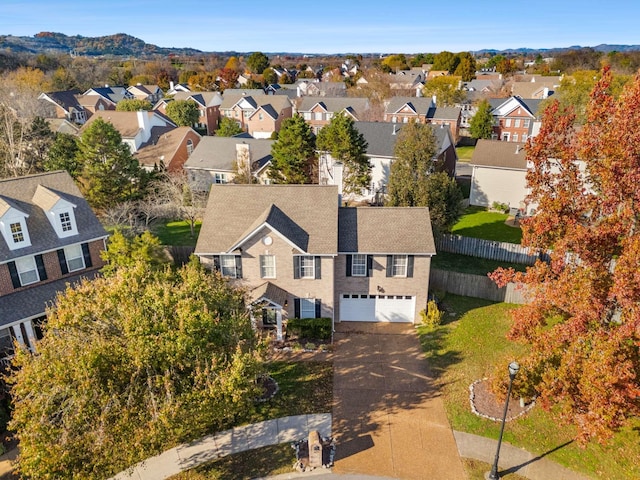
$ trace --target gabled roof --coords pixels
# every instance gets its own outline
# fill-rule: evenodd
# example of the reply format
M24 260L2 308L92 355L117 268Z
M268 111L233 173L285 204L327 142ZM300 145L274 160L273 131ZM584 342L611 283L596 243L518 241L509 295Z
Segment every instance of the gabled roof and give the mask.
M380 122L355 122L354 126L364 137L368 145L366 154L371 157L385 157L392 158L395 156L394 151L397 136L404 124L400 123ZM438 147L437 155L449 146L449 129L433 125L428 125L433 129Z
M82 110L82 105L79 103L78 96L80 92L76 90L69 90L67 91L58 91L41 93L38 98L48 100L54 103L68 113L73 108L78 110Z
M176 154L186 135L190 132L198 139L202 137L190 127L184 126L175 128L171 128L168 130L158 127L153 127L151 133L151 140L141 145L135 155L141 165L152 167L163 162L166 167L169 167L171 161Z
M56 171L40 174L0 180L0 190L4 199L8 199L12 206L28 215L26 222L31 242L31 246L11 251L0 236L0 264L16 258L61 248L66 245L79 243L108 236L106 232L102 226L70 176L66 171ZM54 230L43 209L34 202L34 196L39 186L44 187L51 193L76 206L74 213L79 234L60 239Z
M204 107L221 105L222 101L222 95L218 92L176 92L171 99L178 100L192 100Z
M525 170L527 169L526 154L524 147L524 143L480 139L477 143L472 156L470 163L472 165L501 168Z
M254 303L264 300L283 308L290 294L285 290L270 282L265 282L249 292L249 302Z
M395 254L416 254L435 255L436 251L428 207L351 207L339 209L338 230L338 253L363 253L378 254L382 253Z
M389 102L385 110L387 114L392 114L398 112L407 106L417 113L419 115L426 115L428 110L433 104L432 98L426 97L392 97Z
M445 120L456 121L460 118L461 112L461 108L457 107L438 107L436 108L430 108L427 113L427 118L431 120Z
M328 97L306 96L301 98L299 106L297 109L298 112L307 112L312 110L316 105L320 105L324 109L329 112L337 113L347 111L356 117L361 116L365 111L369 109L369 102L367 98L347 97Z
M151 128L151 118L155 117L163 124L167 127L176 128L176 125L167 117L155 111L133 112L125 111L103 110L105 111L98 111L82 126L81 131L86 130L96 119L101 118L105 121L111 123L123 138L132 138L136 136L142 127L139 122L138 113L147 117L149 124Z
M274 140L248 138L205 136L200 141L183 167L187 168L202 169L216 171L232 171L237 158L236 144L245 144L249 146L251 158L252 162L259 168L267 162L271 160L271 148Z
M98 95L102 97L115 103L119 102L120 100L133 98L133 96L125 87L121 86L106 86L104 87L94 87L89 89L83 93L83 96L92 95Z
M223 95L223 100L220 106L221 109L229 109L244 101L248 102L254 108L270 105L273 111L280 113L283 109L292 107L291 102L287 96L281 95L267 95L263 93L258 95L229 94L227 89Z
M541 99L525 99L513 96L506 99L502 98L498 99L490 99L489 102L492 109L492 115L501 117L505 116L512 112L516 109L520 107L524 108L527 113L534 119L537 115L537 114Z
M302 185L228 185L212 185L209 198L195 252L202 255L229 252L231 248L241 242L265 220L273 221L272 229L279 233L293 243L307 245L303 253L314 255L335 255L337 248L338 186Z

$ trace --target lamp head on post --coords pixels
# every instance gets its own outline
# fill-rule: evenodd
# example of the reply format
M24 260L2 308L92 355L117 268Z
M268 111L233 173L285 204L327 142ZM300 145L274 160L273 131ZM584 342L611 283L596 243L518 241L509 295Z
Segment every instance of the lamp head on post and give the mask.
M509 364L508 368L509 372L510 380L513 381L513 380L517 374L520 368L519 364L514 361Z

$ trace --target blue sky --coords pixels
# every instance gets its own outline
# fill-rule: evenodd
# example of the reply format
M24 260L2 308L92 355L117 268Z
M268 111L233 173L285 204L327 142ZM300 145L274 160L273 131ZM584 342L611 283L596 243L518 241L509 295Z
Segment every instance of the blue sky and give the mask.
M300 1L278 0L270 2L249 0L236 1L154 0L48 0L0 0L0 35L32 36L40 31L52 31L71 35L98 36L124 32L161 47L190 47L206 51L334 53L407 53L516 48L544 48L609 44L640 44L638 32L640 4L637 0L598 2L587 0L558 0L428 1L371 0L365 3L343 0Z

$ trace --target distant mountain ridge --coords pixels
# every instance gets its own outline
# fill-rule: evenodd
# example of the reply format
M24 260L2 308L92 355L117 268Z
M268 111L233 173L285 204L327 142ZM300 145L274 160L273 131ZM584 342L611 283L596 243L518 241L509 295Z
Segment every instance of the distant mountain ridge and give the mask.
M159 47L127 34L121 33L98 37L68 36L62 33L48 32L40 32L32 37L5 35L0 35L0 48L15 52L39 54L40 53L74 53L80 55L94 56L107 55L143 57L147 56L175 54L180 55L189 55L202 54L200 50L189 48L167 48Z
M124 33L97 37L69 36L61 33L49 32L40 32L32 37L7 35L0 35L0 50L6 50L11 52L36 54L45 53L71 53L90 56L111 55L140 57L162 55L196 55L204 53L237 53L235 52L204 52L200 50L191 48L167 48L147 43L140 39ZM574 46L543 49L525 48L503 49L483 49L470 52L477 55L487 54L526 55L551 55L572 50L587 48L606 53L613 51L623 52L640 50L640 45L617 45L601 44L593 47ZM296 52L265 52L267 53L296 54ZM315 55L320 53L306 52ZM362 54L374 52L359 52Z

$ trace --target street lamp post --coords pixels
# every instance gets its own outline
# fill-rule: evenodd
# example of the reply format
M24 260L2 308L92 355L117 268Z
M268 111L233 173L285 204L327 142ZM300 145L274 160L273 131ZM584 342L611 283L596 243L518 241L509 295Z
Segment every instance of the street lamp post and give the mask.
M520 368L517 362L513 361L508 365L509 375L509 383L507 396L506 398L504 410L497 448L493 465L491 470L486 477L489 480L499 480L498 467L498 463L500 450L506 419L513 381Z

